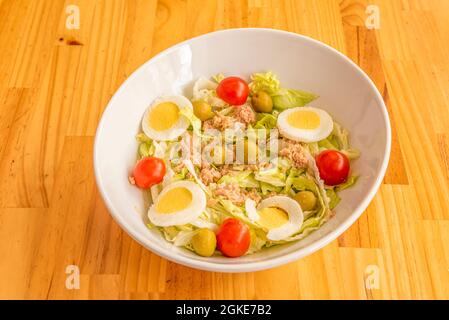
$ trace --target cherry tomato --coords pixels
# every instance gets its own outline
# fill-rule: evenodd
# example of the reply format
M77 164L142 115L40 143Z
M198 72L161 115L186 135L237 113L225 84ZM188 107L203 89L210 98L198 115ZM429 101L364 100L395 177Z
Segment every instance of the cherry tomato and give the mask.
M247 99L249 92L249 88L247 83L242 79L238 77L227 77L220 82L216 90L218 97L219 97L226 102L232 105L241 105L245 103Z
M340 152L335 150L326 150L318 154L316 158L317 167L318 167L321 179L325 182L325 184L330 186L337 185L346 181L349 173L350 167L349 158L348 160L347 156Z
M223 222L218 231L217 236L217 246L218 250L220 250L222 254L228 257L238 257L244 255L247 251L250 245L250 241L251 241L249 228L246 224L239 220L234 218L228 218Z
M136 185L140 188L146 189L156 184L161 183L166 172L165 162L161 159L156 157L146 157L138 161L133 171L133 177Z

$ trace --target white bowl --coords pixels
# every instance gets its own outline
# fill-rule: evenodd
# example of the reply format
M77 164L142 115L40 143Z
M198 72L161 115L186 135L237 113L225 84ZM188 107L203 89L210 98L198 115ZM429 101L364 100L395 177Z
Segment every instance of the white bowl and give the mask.
M102 196L113 217L126 232L146 248L169 260L198 269L222 272L247 272L275 267L306 256L321 248L342 234L364 211L374 196L384 176L388 163L391 142L390 125L387 110L380 94L368 76L349 59L334 49L318 41L297 34L268 29L232 29L206 34L181 43L162 52L147 62L131 75L115 94L104 112L96 133L94 153L94 164L97 183ZM282 86L311 91L321 96L310 105L324 108L339 122L350 131L351 145L361 151L361 157L353 164L352 171L361 176L356 186L341 193L342 201L336 209L336 215L319 229L301 241L264 250L255 254L232 259L221 257L202 258L184 249L178 248L169 243L155 230L148 230L144 220L146 209L142 192L129 184L127 177L136 160L137 143L135 139L143 113L153 99L160 95L182 93L190 97L192 82L200 76L210 76L220 73L248 77L251 73L272 70L279 78Z

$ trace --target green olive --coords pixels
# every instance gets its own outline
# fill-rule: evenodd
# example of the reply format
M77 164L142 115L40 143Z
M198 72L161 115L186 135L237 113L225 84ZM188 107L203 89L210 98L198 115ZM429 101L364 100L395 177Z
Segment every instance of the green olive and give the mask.
M303 211L309 211L314 209L316 205L317 201L317 199L314 193L310 191L299 191L294 197L294 198L300 205Z
M213 231L209 229L203 228L198 231L193 237L191 241L193 248L197 254L201 256L208 257L212 256L215 250L216 246L216 236Z
M192 103L195 116L199 118L202 121L208 120L214 116L214 114L210 105L206 102L202 100L192 101Z
M226 156L226 147L223 145L217 145L212 149L211 154L213 164L217 165L221 165L225 164ZM217 154L214 153L217 152Z
M260 112L269 113L272 111L273 107L273 102L271 97L267 92L263 91L257 91L252 97L252 104L255 111Z

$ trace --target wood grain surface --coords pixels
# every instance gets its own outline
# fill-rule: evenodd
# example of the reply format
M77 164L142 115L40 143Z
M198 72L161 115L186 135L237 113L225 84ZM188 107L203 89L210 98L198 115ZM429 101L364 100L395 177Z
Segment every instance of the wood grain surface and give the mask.
M449 49L449 0L163 0L0 0L0 298L15 299L322 299L449 299ZM380 189L370 206L355 224L337 240L309 257L272 270L243 274L225 274L197 271L167 261L147 251L123 232L111 218L96 188L92 166L93 137L101 114L115 90L137 67L162 50L185 39L216 30L236 27L270 27L307 35L327 43L347 55L365 70L375 82L388 105L393 129L393 146L388 172ZM80 8L80 29L66 29L66 7L75 4ZM80 289L66 289L67 265L80 266ZM368 29L365 24L368 4L379 6L380 29ZM378 283L370 288L366 282L378 275Z

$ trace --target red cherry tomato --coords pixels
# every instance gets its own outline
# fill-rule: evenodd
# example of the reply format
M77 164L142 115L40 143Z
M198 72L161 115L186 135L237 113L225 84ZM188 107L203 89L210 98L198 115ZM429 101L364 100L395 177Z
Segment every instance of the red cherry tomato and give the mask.
M146 157L138 161L133 171L133 177L136 185L140 188L146 189L156 184L161 183L166 172L165 162L161 159L156 157Z
M217 246L218 250L220 250L222 254L228 257L238 257L244 255L247 251L250 245L250 241L251 241L249 228L246 224L239 220L234 218L228 218L223 222L218 231L217 236Z
M249 88L247 83L242 79L238 77L227 77L220 82L216 90L218 97L219 97L226 102L232 105L241 105L245 103L247 99L249 92Z
M333 186L345 182L348 176L350 168L350 164L349 160L346 155L338 151L334 150L326 150L318 154L316 158L317 167L318 167L321 179L328 185Z

